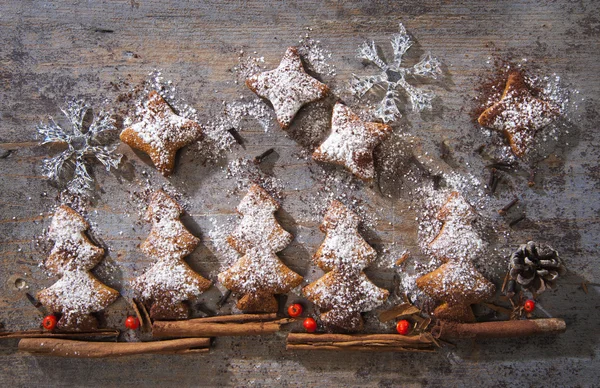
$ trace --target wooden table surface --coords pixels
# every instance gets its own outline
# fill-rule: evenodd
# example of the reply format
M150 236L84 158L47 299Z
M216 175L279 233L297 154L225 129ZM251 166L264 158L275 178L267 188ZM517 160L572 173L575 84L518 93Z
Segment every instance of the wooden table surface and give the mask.
M596 1L463 1L245 1L209 2L140 0L122 1L47 1L3 0L0 11L0 320L9 331L37 328L42 315L24 298L24 291L32 293L55 282L39 268L45 253L38 243L57 204L59 189L42 176L40 166L52 149L39 145L34 126L49 115L60 116L59 108L68 97L84 98L95 106L118 107L117 96L123 92L110 84L140 84L153 69L160 69L205 121L222 111L222 102L252 95L234 79L240 51L264 58L266 67L275 68L287 46L293 45L307 32L333 54L329 62L336 67L336 75L326 79L342 91L353 74L373 74L355 57L357 46L370 38L389 51L389 37L402 21L416 41L415 52L430 51L444 63L444 80L431 85L439 97L432 113L421 115L406 111L394 130L419 138L420 151L440 161L439 142L447 138L457 162L452 168L486 182L485 161L472 150L488 139L469 118L477 83L493 70L494 57L524 58L543 75L558 74L564 87L573 92L569 132L539 165L536 187L500 188L492 203L507 203L517 191L528 220L512 228L498 247L504 254L529 238L550 242L560 253L570 271L555 290L539 298L545 312L566 319L569 331L559 336L507 340L465 341L431 354L286 352L283 334L254 338L218 338L209 354L189 356L145 356L97 360L34 357L16 352L16 341L0 341L0 386L76 385L81 386L177 386L200 385L273 386L466 386L598 386L600 323L599 283L600 188L598 99L600 95L600 20ZM323 238L317 227L326 203L322 180L327 174L343 177L343 171L320 166L302 156L302 146L277 127L265 131L249 119L242 132L246 148L235 147L216 163L201 164L202 158L191 147L178 158L176 174L167 180L158 174L144 157L121 145L127 170L116 174L93 167L99 190L86 212L93 234L108 250L107 259L94 273L128 297L127 282L151 263L137 249L150 230L139 218L139 203L134 197L150 183L153 187L166 186L179 193L188 213L183 221L204 243L188 258L193 267L214 281L222 260L210 245L215 225L233 225L235 207L244 193L245 178L227 177L226 165L238 158L250 158L273 146L278 154L269 168L284 195L279 220L297 239L280 255L291 268L313 280L317 276L309 258ZM420 260L414 208L409 194L401 190L390 197L382 196L375 186L344 182L331 194L357 197L372 221L365 229L368 242L393 256L408 248ZM394 269L383 265L369 272L379 286L391 287ZM123 298L107 310L107 322L119 326L128 308ZM222 289L214 288L201 299L212 308ZM492 218L493 207L482 211ZM26 288L15 287L21 278Z

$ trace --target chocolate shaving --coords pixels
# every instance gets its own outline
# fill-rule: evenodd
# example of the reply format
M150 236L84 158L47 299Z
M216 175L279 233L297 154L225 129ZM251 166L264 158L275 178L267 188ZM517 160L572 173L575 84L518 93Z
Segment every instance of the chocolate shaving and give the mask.
M503 209L498 210L498 213L501 215L506 215L507 211L511 208L517 203L518 203L519 199L515 197L514 199L502 208Z
M244 147L244 140L235 128L231 128L227 130L238 144Z
M275 151L274 148L269 148L261 154L255 157L254 159L254 163L256 164L260 164L264 159L270 155Z

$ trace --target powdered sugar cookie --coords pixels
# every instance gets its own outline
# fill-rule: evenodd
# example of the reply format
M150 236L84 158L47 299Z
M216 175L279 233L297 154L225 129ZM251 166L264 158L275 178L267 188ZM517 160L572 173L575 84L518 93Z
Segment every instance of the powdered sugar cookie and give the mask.
M169 176L174 169L176 153L181 148L193 142L202 136L202 129L198 123L175 114L165 100L155 91L150 91L141 121L123 130L120 135L122 141L132 147L147 153L158 170L165 176Z
M331 135L313 152L313 158L319 161L337 164L343 166L359 178L365 180L372 180L375 175L373 156L373 149L392 132L392 128L384 124L363 121L345 105L338 102L333 109Z
M54 245L48 258L45 263L45 267L53 274L60 276L60 280L51 286L41 291L37 295L38 300L53 313L60 313L61 316L57 323L57 328L65 330L86 331L96 329L99 322L90 314L102 310L116 300L119 295L117 291L103 284L89 272L101 261L104 254L104 250L92 244L84 232L90 227L84 218L68 206L63 205L56 210L49 231L49 237L54 241Z
M152 229L149 236L140 247L145 254L155 260L155 264L133 282L132 286L145 304L150 305L150 316L155 319L183 319L189 316L188 300L196 297L210 287L211 282L193 271L186 263L183 258L193 252L200 240L191 234L181 222L179 218L183 211L178 203L161 190L157 190L153 195L145 217L152 223Z
M320 99L326 96L330 89L324 84L307 74L304 69L296 47L289 47L286 52L278 68L252 76L246 80L246 85L259 96L268 99L274 107L277 119L282 129L288 128L293 119L302 106L306 104Z
M478 123L483 126L502 131L506 137L514 154L521 158L531 146L536 132L556 119L559 114L558 110L547 102L534 97L525 82L523 75L520 71L516 70L509 73L508 79L503 93L500 100L485 110L478 118Z
M433 312L434 316L438 319L465 322L475 322L475 317L470 306L473 304L480 303L492 297L495 291L495 286L484 277L469 263L465 261L449 261L436 269L436 270L418 278L416 283L419 288L434 299L442 303Z
M219 281L230 290L242 295L237 304L238 309L248 312L276 312L278 308L278 303L274 295L288 292L302 282L302 277L291 270L281 262L275 253L286 247L292 241L293 236L279 225L273 213L279 208L278 203L263 189L254 183L236 209L244 216L238 226L227 239L230 245L243 255L232 267L218 275Z
M362 312L370 311L381 304L387 299L389 292L374 285L362 271L377 258L377 253L359 234L357 228L359 223L358 216L352 212L339 201L333 201L326 214L320 229L327 234L325 239L313 257L313 261L322 269L329 272L303 289L304 295L324 311L321 315L321 319L326 325L340 328L351 331L360 330L363 326Z

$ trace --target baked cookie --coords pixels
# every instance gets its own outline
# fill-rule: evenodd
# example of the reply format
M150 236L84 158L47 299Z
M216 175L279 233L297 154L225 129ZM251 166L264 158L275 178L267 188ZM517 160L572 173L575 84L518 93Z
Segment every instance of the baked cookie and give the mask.
M392 133L392 128L384 124L363 121L345 105L338 102L333 109L331 134L313 153L313 160L337 164L343 166L359 178L365 180L370 180L374 178L375 172L373 158L373 149Z
M333 201L326 213L324 220L320 228L326 235L325 239L313 257L313 261L322 269L328 272L322 277L303 288L303 292L306 297L324 311L321 315L321 319L326 325L350 331L360 330L363 326L362 312L370 311L380 305L387 299L389 292L374 285L364 273L363 269L373 262L377 256L376 252L360 235L357 230L359 223L358 216L352 212L339 201Z
M296 47L289 47L279 65L276 69L258 74L251 77L246 80L246 86L259 96L268 99L274 107L278 122L283 130L288 128L296 114L303 105L321 99L327 95L329 91L328 87L306 73Z
M120 135L120 139L131 147L142 151L149 155L156 168L165 176L169 176L174 169L176 153L181 148L199 139L202 135L202 129L198 123L175 114L166 101L155 91L150 91L141 121L123 130Z
M555 120L559 115L559 110L546 101L534 97L525 82L524 77L521 71L515 70L509 73L507 82L500 100L489 107L479 116L478 123L483 126L502 131L507 139L514 154L519 157L523 156L532 144L537 131Z
M156 261L145 273L134 280L132 287L143 302L150 307L150 316L155 319L184 319L189 317L190 310L187 301L199 295L210 287L211 282L193 271L184 261L184 257L192 253L198 244L200 240L191 234L181 222L179 218L183 211L177 203L162 190L158 190L152 195L146 215L147 220L152 223L152 229L148 237L140 246L145 255Z
M454 259L463 259L466 254L470 258L483 250L483 242L472 224L477 219L477 214L471 204L467 202L459 192L453 191L449 195L447 200L437 213L436 218L443 223L441 228L438 233L428 245L429 249L434 256L441 260Z
M218 279L225 287L241 296L237 304L238 309L247 312L278 312L278 302L274 295L286 293L301 283L303 278L282 263L275 253L286 247L292 241L293 236L279 225L274 215L279 206L277 202L263 189L254 183L236 209L243 217L240 223L227 239L231 246L243 255L237 262L228 269L218 275Z
M115 301L119 295L117 291L105 285L95 278L89 271L95 267L102 259L104 253L103 249L93 245L84 232L89 229L89 224L76 212L68 206L63 205L58 208L54 215L49 230L49 238L55 242L51 252L45 263L45 267L53 274L60 277L59 281L38 293L37 298L45 307L53 313L62 315L56 324L58 329L74 331L88 331L96 329L98 322L91 314L102 310Z
M445 263L434 271L420 277L416 280L417 287L437 301L442 303L433 311L433 315L438 319L462 322L475 322L475 317L470 305L480 303L492 297L495 292L495 286L479 273L472 265L465 261L452 260Z

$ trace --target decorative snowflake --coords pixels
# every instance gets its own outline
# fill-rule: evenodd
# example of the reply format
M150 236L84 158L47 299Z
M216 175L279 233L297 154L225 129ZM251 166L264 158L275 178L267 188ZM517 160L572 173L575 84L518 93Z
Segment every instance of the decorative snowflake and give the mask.
M392 122L397 118L401 117L397 101L399 95L398 88L403 89L408 96L413 111L421 111L427 108L431 109L431 102L435 96L409 84L406 79L409 76L429 77L435 79L441 74L440 62L429 54L424 55L418 63L411 67L402 67L402 57L413 44L402 23L399 23L400 33L392 35L391 42L394 54L394 61L390 65L378 55L374 41L366 42L359 48L357 57L371 62L382 70L380 74L361 77L353 74L354 79L351 83L351 92L359 98L376 85L380 85L386 89L385 95L374 112L374 116L382 119L384 123Z
M91 190L93 180L88 171L88 159L95 158L106 167L107 171L111 168L118 168L122 155L114 153L119 143L113 143L114 137L110 133L116 131L113 120L106 112L101 112L97 115L93 115L91 123L89 122L91 107L81 101L70 101L65 109L60 109L71 123L71 131L65 130L50 117L48 124L40 123L37 127L38 134L43 137L41 144L54 143L66 144L67 149L55 156L44 160L42 168L44 176L56 181L69 177L67 185L68 190L75 194L84 194Z

